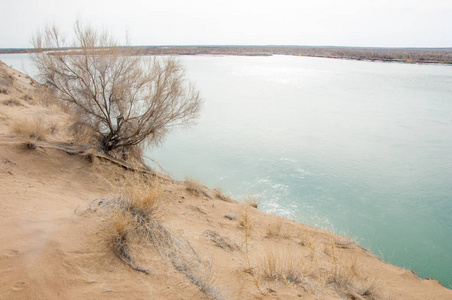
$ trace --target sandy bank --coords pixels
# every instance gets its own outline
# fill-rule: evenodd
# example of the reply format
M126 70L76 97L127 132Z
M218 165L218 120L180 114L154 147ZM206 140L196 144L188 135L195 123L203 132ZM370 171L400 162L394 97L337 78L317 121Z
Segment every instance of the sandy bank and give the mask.
M140 299L144 298L159 299L446 299L452 299L452 292L434 280L419 278L410 271L386 264L351 240L337 235L265 213L247 204L240 204L217 191L209 189L195 182L178 182L168 178L149 175L153 188L157 190L161 211L152 225L160 230L157 238L141 241L138 236L128 241L131 256L136 269L114 253L115 221L115 210L108 208L129 188L135 186L136 181L128 179L133 172L103 158L100 153L86 151L70 138L67 130L72 120L67 111L47 99L30 78L0 63L0 299ZM156 239L166 237L158 246Z

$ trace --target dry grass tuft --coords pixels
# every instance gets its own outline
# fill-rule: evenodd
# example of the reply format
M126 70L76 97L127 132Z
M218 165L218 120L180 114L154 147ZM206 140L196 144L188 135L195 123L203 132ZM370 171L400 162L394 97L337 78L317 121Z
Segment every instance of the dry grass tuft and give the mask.
M226 202L236 202L228 196L224 194L223 190L222 188L218 186L213 190L214 192L214 196L219 199Z
M334 287L337 293L342 296L353 299L360 299L363 297L366 299L381 299L380 290L376 281L376 280L362 273L362 266L356 254L352 253L349 260L344 260L344 258L338 255L338 251L337 240L333 239L329 250L327 254L331 256L332 261L330 273L326 279L326 284Z
M68 113L72 113L67 105L61 100L56 97L51 89L41 85L38 85L34 94L34 98L33 98L28 95L24 96L24 100L29 101L35 99L37 103L41 104L42 106L50 108L53 107L51 111L58 111Z
M143 272L149 274L148 270L137 266L130 252L130 248L132 243L131 239L136 239L136 232L138 227L138 223L137 216L133 216L129 211L124 211L119 204L113 211L111 215L110 223L114 233L113 236L113 250L116 255L134 269L138 271Z
M11 127L12 132L19 134L31 139L44 140L50 132L50 129L46 125L45 121L42 117L38 115L26 116L20 116L16 115L13 120Z
M121 191L121 198L131 208L144 214L148 214L155 218L161 218L165 211L165 204L162 197L164 189L160 182L152 179L143 175L133 174L135 175L130 175L124 178L121 183L122 188Z
M192 176L187 176L186 174L185 178L185 182L186 190L193 194L198 195L202 195L210 199L212 199L212 197L205 191L204 191L203 187L200 183L198 179L193 178Z
M253 283L257 289L261 294L265 294L261 287L260 281L258 277L256 276L255 271L255 267L251 260L251 241L250 239L251 231L253 227L254 219L249 213L249 206L245 205L239 217L239 226L242 230L241 248L243 255L245 263L245 268L242 270L246 273L250 275Z
M185 178L185 182L186 190L192 193L197 194L201 193L201 185L199 180L194 178L194 177L186 175Z
M259 195L253 194L252 194L242 197L242 201L241 202L255 208L258 208L259 202L260 204L260 199Z
M250 215L248 206L244 206L239 216L238 223L239 227L245 232L247 236L251 233L251 229L253 228L254 224L254 218Z
M142 175L134 174L125 176L120 182L122 186L119 199L100 199L100 202L91 204L92 210L96 211L100 208L106 208L110 226L113 232L113 250L115 254L135 270L147 273L147 269L137 266L137 261L141 258L133 253L133 245L139 245L143 248L149 246L155 249L162 258L166 259L180 272L184 275L204 293L215 299L223 299L221 294L214 284L214 278L211 263L201 259L195 250L187 240L172 233L163 226L156 218L161 216L166 204L162 199L163 188L157 180Z
M287 239L290 238L290 233L286 230L284 230L283 222L284 218L277 216L275 222L271 223L267 228L265 237L268 238L283 238Z
M257 270L263 279L268 280L282 282L286 284L302 284L304 279L304 268L302 264L301 265L302 258L298 257L292 252L288 251L281 253L271 250L267 250L264 255L260 259L260 261L257 266Z

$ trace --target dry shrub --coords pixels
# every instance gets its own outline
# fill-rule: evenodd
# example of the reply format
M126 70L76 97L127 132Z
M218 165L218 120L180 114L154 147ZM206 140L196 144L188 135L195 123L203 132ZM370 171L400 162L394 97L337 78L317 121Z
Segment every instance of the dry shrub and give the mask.
M100 199L99 203L90 203L93 210L103 207L107 208L111 226L113 230L113 249L116 255L137 271L148 273L147 269L137 266L140 256L135 255L132 250L134 245L141 245L142 248L148 246L154 248L161 257L166 259L180 272L184 275L204 293L215 299L222 299L221 293L214 285L214 278L211 263L201 259L195 250L185 238L175 235L165 228L158 220L164 213L165 204L162 197L163 187L158 181L147 175L134 173L125 176L120 182L120 199Z
M201 193L201 185L199 180L191 176L186 175L185 178L185 182L186 190L192 193L197 194Z
M225 195L223 190L221 186L217 186L213 191L214 191L214 197L226 202L235 203L237 202L228 196L226 195Z
M290 233L286 230L284 230L283 222L284 218L279 216L277 216L275 222L271 223L267 228L265 237L270 238L283 238L287 239L290 238Z
M37 70L37 77L55 92L58 97L72 107L77 108L83 112L85 122L95 129L101 138L100 146L105 153L118 149L125 148L147 142L154 144L161 142L168 132L178 126L190 126L198 116L202 103L199 91L185 78L184 69L177 59L170 57L164 58L146 59L136 51L128 47L117 47L118 43L112 35L105 31L98 31L77 21L74 27L73 41L67 44L63 33L55 26L48 26L34 35L32 41L33 45L37 51L31 52L30 57ZM67 51L66 47L77 47L77 55L72 51ZM52 54L45 52L49 47L54 50Z
M362 263L360 262L358 254L352 250L349 258L347 259L338 255L339 249L337 246L336 242L333 238L328 254L331 256L332 262L329 273L326 279L326 284L333 286L338 294L348 297L358 299L361 297L365 297L367 299L380 299L380 290L376 280L370 276L366 275L363 270Z
M155 218L160 218L164 214L165 208L165 204L162 197L164 189L162 185L158 180L154 180L146 175L140 175L136 173L127 175L121 180L120 185L122 188L120 189L121 199L132 209L140 212L144 214L148 214Z
M132 217L131 214L126 211L123 211L119 205L113 210L110 221L115 236L121 239L125 239L126 236L137 229L138 222L136 217Z
M44 119L39 115L26 116L20 115L22 116L17 115L13 117L13 122L11 128L12 132L22 135L28 138L40 140L44 140L50 132L50 128L47 125Z
M221 293L214 285L214 278L211 263L210 261L203 261L187 240L173 234L157 221L151 214L147 214L142 210L138 210L129 204L120 201L119 206L123 215L129 215L124 220L127 225L125 231L119 218L119 232L127 232L126 238L115 239L114 249L126 250L121 252L115 251L116 254L133 268L139 271L145 272L145 269L137 267L129 252L129 245L135 241L133 237L137 237L138 241L144 245L150 245L155 248L162 258L166 259L180 272L184 275L204 293L210 296L214 299L222 299ZM126 231L130 228L133 228L133 232Z
M260 199L259 195L254 194L250 194L243 197L241 202L255 208L258 208L259 202L260 204Z
M260 275L263 279L274 281L282 282L288 284L299 284L303 283L305 270L301 263L302 259L301 257L297 257L294 253L290 251L282 252L278 252L271 250L266 250L264 254L257 265L257 270Z
M111 227L113 230L113 250L115 254L134 269L145 273L149 275L149 271L136 265L135 261L132 256L131 252L131 248L133 244L137 241L137 235L138 223L137 216L133 216L128 210L123 210L119 204L113 211L110 219Z

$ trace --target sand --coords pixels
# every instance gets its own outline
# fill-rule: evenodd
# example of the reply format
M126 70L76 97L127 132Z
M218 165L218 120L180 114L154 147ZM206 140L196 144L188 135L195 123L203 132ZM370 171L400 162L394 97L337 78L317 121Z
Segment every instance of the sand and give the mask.
M208 299L212 298L223 299L452 299L452 292L433 279L421 279L412 272L383 262L377 257L349 239L269 214L247 204L242 204L216 191L196 183L186 184L161 175L151 177L159 184L162 213L157 219L159 226L166 228L173 242L171 249L162 249L149 242L130 240L134 264L148 270L148 274L135 270L114 253L114 229L111 211L98 205L120 197L125 180L132 172L103 158L97 151L92 155L75 154L80 147L68 133L72 118L68 111L52 102L45 100L39 85L27 76L0 63L0 299ZM23 118L44 126L41 138L31 137L19 129ZM180 241L194 250L175 251L177 244L173 241Z

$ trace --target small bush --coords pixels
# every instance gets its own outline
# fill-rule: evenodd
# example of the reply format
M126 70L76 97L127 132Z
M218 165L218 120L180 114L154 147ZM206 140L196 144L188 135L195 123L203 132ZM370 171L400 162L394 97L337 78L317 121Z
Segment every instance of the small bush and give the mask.
M1 89L0 90L0 94L8 94L9 93L8 90L9 89L3 88Z

